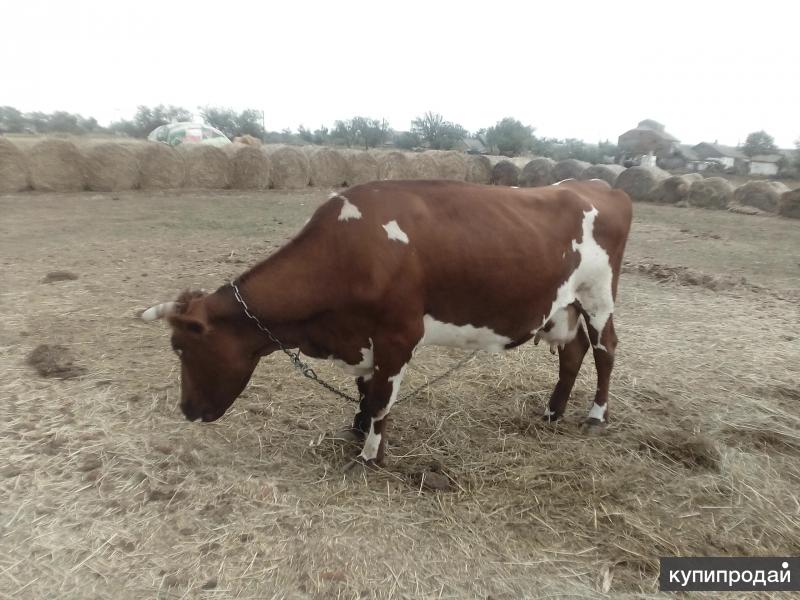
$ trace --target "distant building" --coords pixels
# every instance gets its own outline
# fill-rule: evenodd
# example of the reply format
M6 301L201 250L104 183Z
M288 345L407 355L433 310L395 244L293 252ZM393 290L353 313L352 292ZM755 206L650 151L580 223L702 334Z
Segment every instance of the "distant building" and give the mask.
M695 170L704 170L710 166L715 164L719 165L725 170L731 170L741 174L747 174L749 158L738 148L715 143L702 142L692 147L699 160Z
M750 158L748 174L753 175L773 176L778 174L780 170L780 167L785 158L782 154L770 154L768 155L755 155Z
M486 146L482 140L476 137L467 137L459 141L454 147L454 149L471 154L484 154L488 153Z
M642 156L652 155L659 159L666 159L674 155L679 145L679 139L665 131L664 125L653 120L647 119L639 122L636 128L627 131L619 136L618 145L620 152L619 162L623 163L627 161L640 162Z

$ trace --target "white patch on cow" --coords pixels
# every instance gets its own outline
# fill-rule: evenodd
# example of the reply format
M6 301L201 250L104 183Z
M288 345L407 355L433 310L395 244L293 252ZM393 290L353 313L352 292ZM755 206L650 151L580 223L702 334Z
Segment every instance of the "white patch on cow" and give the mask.
M551 185L556 186L568 181L573 181L576 179L572 178L569 178L562 180Z
M358 363L354 365L337 358L332 355L328 357L337 366L346 372L353 375L365 377L365 380L372 375L374 363L373 338L369 338L370 346L361 349L362 360Z
M345 197L341 196L343 199L343 203L338 219L340 221L347 221L351 219L360 219L362 216L362 214L358 207L354 205Z
M601 422L605 422L605 416L607 408L607 405L600 406L595 403L594 402L588 414L588 418L592 418L597 419Z
M499 334L487 327L476 327L470 324L462 325L456 325L439 321L430 315L424 315L423 319L424 325L424 335L418 345L434 345L455 347L469 349L479 349L491 352L502 352L512 339Z
M511 189L519 189L519 186L510 186Z
M334 191L329 194L328 199L333 199L340 195L339 193Z
M545 407L545 409L543 415L548 418L556 414L552 411L548 408L550 407Z
M377 416L371 419L371 426L359 457L366 461L376 459L381 439L381 435L375 432L375 422L384 419L397 399L402 381L407 365L404 365L397 374L388 378L388 382L392 383L392 388L389 399L385 408L379 412Z
M407 244L409 243L409 239L406 233L401 229L396 220L393 220L382 226L387 233L389 239L392 240L393 239L401 242Z
M605 180L598 178L593 178L589 180L591 181L604 182L605 182Z
M562 309L578 300L589 317L589 325L598 332L598 340L594 347L605 350L599 340L599 336L602 332L614 308L612 292L612 271L608 254L597 242L593 236L594 222L599 210L593 207L583 213L581 242L572 241L572 249L580 254L580 261L578 266L558 289L549 313L543 317L542 325L532 333L536 333Z
M569 306L557 310L550 320L552 326L549 331L544 331L540 329L534 336L540 339L543 339L550 344L550 352L555 353L557 347L563 348L563 346L573 340L577 334L580 323L580 315L576 314L576 308Z

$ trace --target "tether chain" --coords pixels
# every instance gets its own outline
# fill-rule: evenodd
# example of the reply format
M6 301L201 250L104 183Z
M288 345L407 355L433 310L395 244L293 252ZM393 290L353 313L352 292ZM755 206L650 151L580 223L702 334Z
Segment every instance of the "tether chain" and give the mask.
M287 355L295 368L305 377L315 382L329 391L351 402L359 404L360 400L336 388L319 377L311 366L300 358L300 351L293 351L285 346L250 310L235 282L230 282L236 299L242 307L246 316L253 321L260 330ZM432 380L416 388L399 399L395 404L402 402L417 395L418 393L431 386L460 368L476 355L478 351L474 351L449 369Z

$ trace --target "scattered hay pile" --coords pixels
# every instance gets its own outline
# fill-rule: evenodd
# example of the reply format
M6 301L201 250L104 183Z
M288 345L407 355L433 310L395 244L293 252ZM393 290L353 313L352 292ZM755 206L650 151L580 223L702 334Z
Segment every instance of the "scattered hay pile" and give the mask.
M439 173L439 178L450 180L463 181L466 179L467 167L465 158L462 153L455 151L429 151L425 153L431 155L438 165Z
M440 169L436 160L428 153L418 153L410 155L408 159L411 177L414 179L429 180L440 178Z
M733 198L734 186L726 179L719 177L712 177L695 181L691 184L688 199L688 201L691 206L716 209L726 209Z
M347 164L347 184L351 186L365 183L379 179L379 172L378 163L375 157L370 153L366 151L350 151L345 156Z
M230 160L224 151L217 147L204 144L196 144L186 143L177 147L186 162L186 179L184 185L189 188L220 189L230 187Z
M800 188L784 193L781 197L778 208L778 214L785 217L800 219Z
M71 142L60 139L45 139L28 148L27 155L31 184L34 189L42 191L68 192L85 190L86 184L86 171L85 160L76 146Z
M300 189L308 186L310 179L310 167L308 159L303 152L292 146L278 145L276 146L265 146L271 163L271 179L272 187L276 189Z
M311 185L321 187L337 187L346 185L347 181L347 172L348 168L347 161L343 155L337 150L323 147L310 147L311 149L307 154L309 162L310 182Z
M651 201L659 203L670 204L675 204L687 200L692 183L703 178L701 174L695 173L689 173L691 174L671 176L661 181L651 195Z
M507 159L498 161L493 168L490 183L494 185L517 186L519 182L520 168L510 160Z
M553 172L556 162L550 158L542 157L530 159L522 169L519 178L519 185L526 187L536 187L550 185L554 183Z
M466 155L466 176L465 180L468 182L484 184L488 184L491 178L492 168L491 162L486 156L480 155Z
M222 147L230 162L230 187L234 189L269 189L271 167L269 158L261 145L254 145L236 142Z
M251 135L245 134L246 135L234 137L233 142L235 143L239 143L247 145L261 147L263 144L261 140Z
M408 158L402 152L393 151L391 152L381 153L376 156L379 179L384 180L390 179L395 180L412 178L411 169Z
M139 184L139 167L135 152L130 148L121 144L109 142L90 145L85 151L86 179L88 190L105 192L129 190L137 188Z
M734 193L733 200L736 205L754 207L760 210L772 213L776 212L782 195L790 190L788 187L779 182L755 181L750 181L735 189Z
M75 360L69 348L59 345L53 345L43 344L36 347L28 356L26 361L28 365L32 366L41 377L48 378L69 379L82 376L88 371L84 368L75 364Z
M183 156L170 146L156 142L148 142L132 148L138 160L139 172L139 188L147 190L173 189L182 187L186 179L186 164Z
M597 165L591 165L582 172L580 179L584 180L599 179L605 181L614 188L617 178L625 169L622 165L610 164L599 164Z
M555 183L561 181L568 179L579 179L582 173L592 165L588 162L580 161L576 159L566 159L556 163L553 169L552 175Z
M615 182L614 187L621 189L627 193L633 201L650 201L653 193L661 181L669 176L669 173L657 168L653 168L640 166L636 166L627 169L620 173Z
M22 191L28 188L29 184L28 180L29 176L27 163L23 152L17 148L14 144L0 136L0 193L5 193Z

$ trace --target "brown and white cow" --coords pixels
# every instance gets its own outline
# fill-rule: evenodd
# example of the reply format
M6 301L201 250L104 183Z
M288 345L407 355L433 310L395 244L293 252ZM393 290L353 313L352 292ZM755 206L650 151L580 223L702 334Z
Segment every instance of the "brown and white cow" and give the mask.
M598 377L596 396L584 424L590 429L603 427L608 419L608 390L617 342L612 317L623 254L631 222L632 204L626 194L599 181L568 181L547 187L519 189L442 181L382 181L355 186L331 197L288 244L238 278L235 282L251 311L282 343L308 356L340 360L356 377L362 400L351 431L364 440L360 462L381 462L385 453L386 417L397 398L406 368L417 346L438 345L495 351L512 348L535 337L559 350L559 378L543 417L552 422L561 418L586 351L592 346ZM230 284L211 294L187 291L175 301L150 308L141 315L147 320L166 316L172 328L172 346L181 359L181 409L189 420L213 421L221 417L246 386L260 358L278 348L246 315Z

